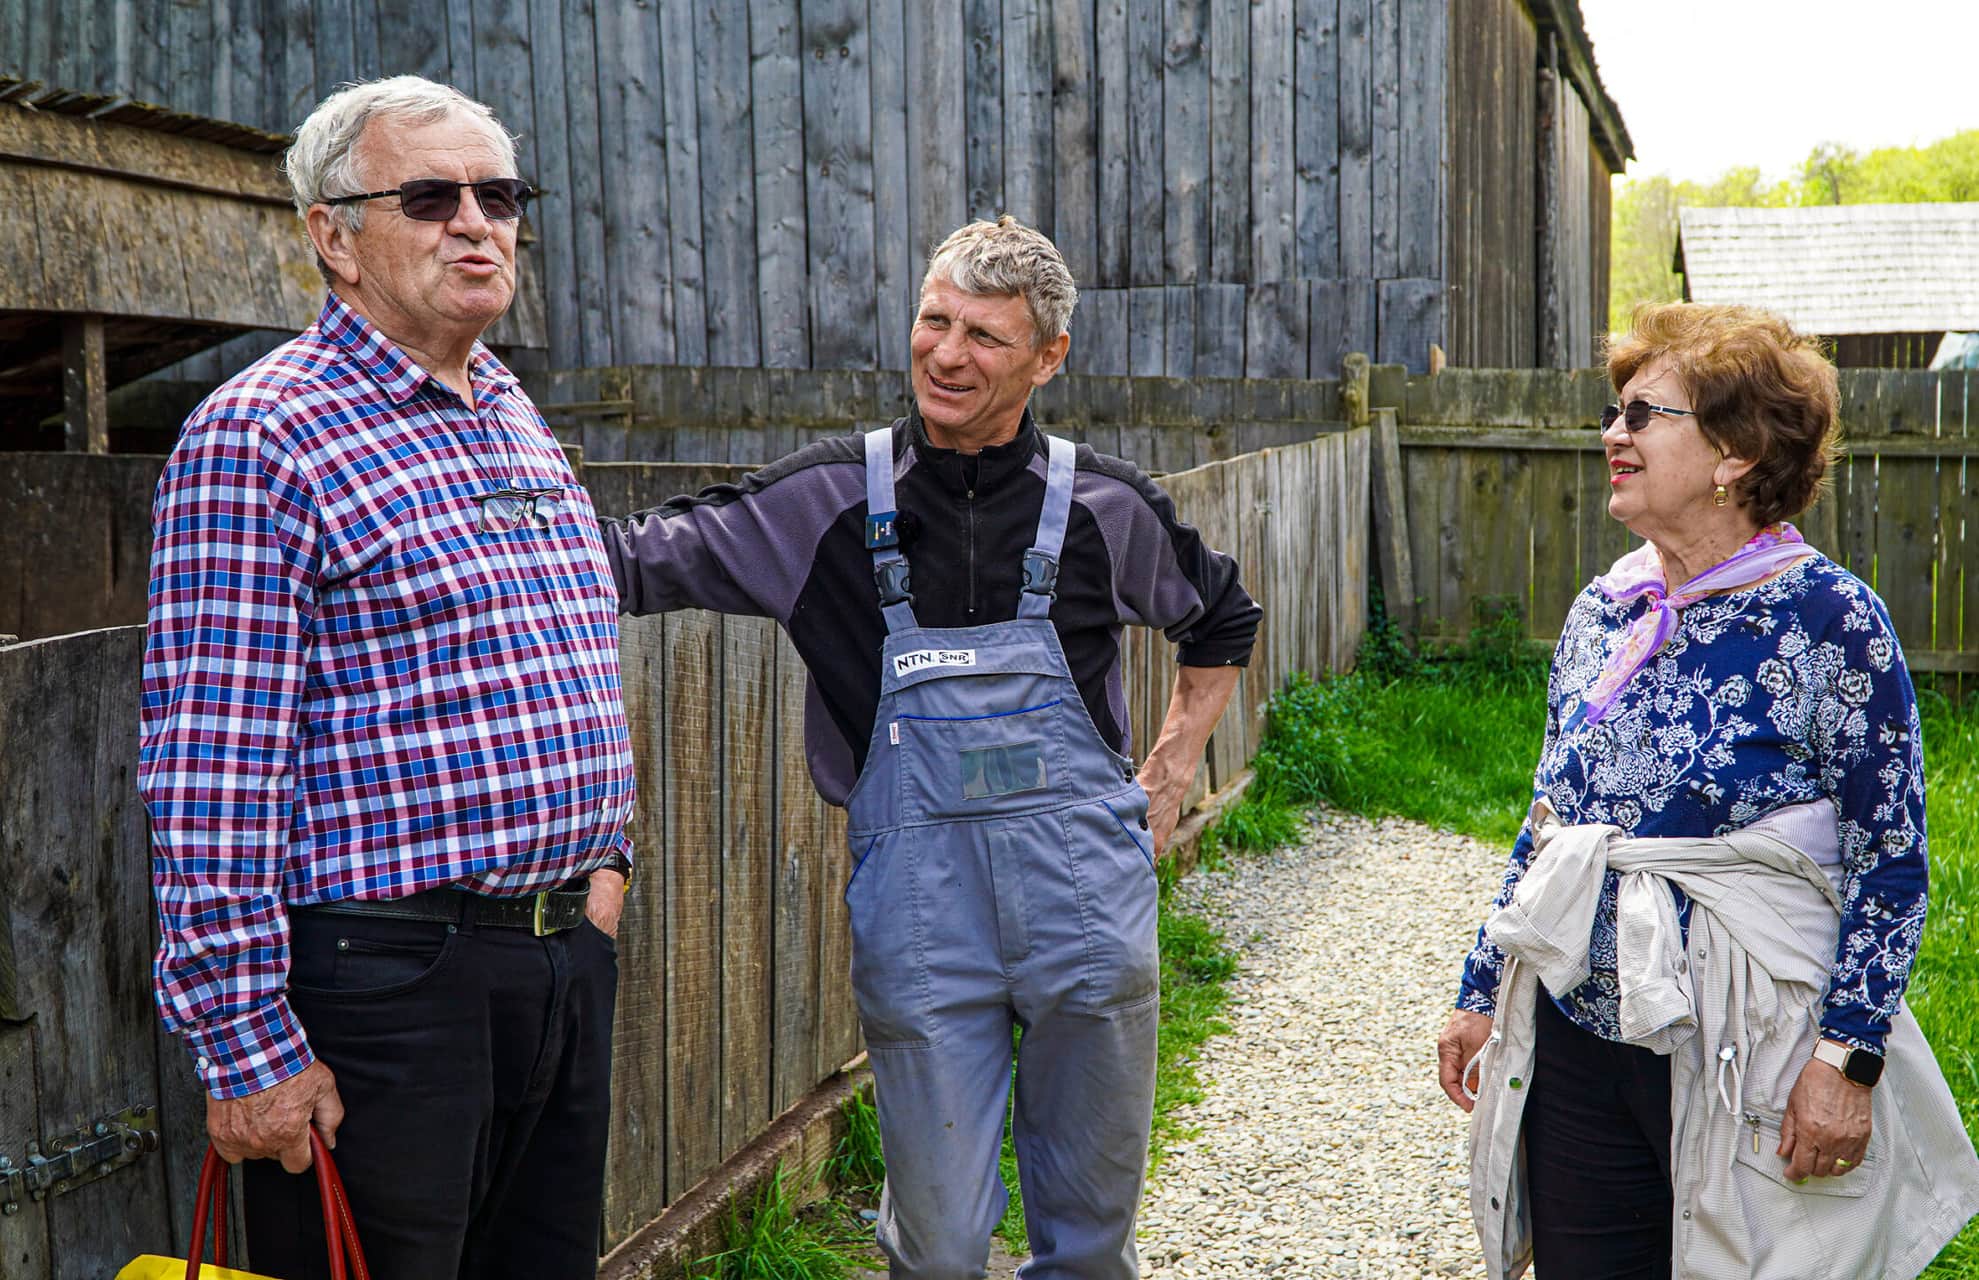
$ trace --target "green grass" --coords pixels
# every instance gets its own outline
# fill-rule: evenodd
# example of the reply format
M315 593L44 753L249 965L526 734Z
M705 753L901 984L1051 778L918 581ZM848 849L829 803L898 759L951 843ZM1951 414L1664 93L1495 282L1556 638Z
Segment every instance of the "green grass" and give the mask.
M857 1217L829 1203L823 1213L800 1215L781 1164L747 1208L731 1204L725 1226L725 1248L719 1252L697 1260L689 1272L691 1280L844 1280L852 1268L869 1265L872 1261L862 1249Z
M1373 817L1401 816L1511 846L1530 802L1533 766L1544 729L1546 664L1542 652L1522 639L1515 611L1492 609L1465 649L1442 662L1417 662L1384 627L1376 627L1353 673L1318 681L1297 674L1271 701L1268 735L1253 761L1253 781L1243 800L1209 833L1204 852L1213 859L1225 850L1262 851L1294 839L1303 810L1320 802Z
M1927 820L1931 854L1930 908L1919 957L1906 999L1931 1045L1957 1099L1968 1131L1979 1138L1979 696L1968 695L1960 706L1928 688L1921 693L1926 760ZM1929 1280L1979 1280L1979 1225L1970 1225L1942 1253L1926 1275Z
M825 1168L826 1184L839 1191L877 1195L884 1180L885 1168L876 1109L864 1090L855 1093L839 1108L846 1128Z

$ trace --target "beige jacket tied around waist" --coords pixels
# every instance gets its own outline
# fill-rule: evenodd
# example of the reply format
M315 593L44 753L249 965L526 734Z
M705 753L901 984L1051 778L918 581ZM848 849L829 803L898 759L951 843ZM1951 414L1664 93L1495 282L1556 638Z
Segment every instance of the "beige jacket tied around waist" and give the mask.
M1534 1021L1540 984L1562 993L1586 978L1593 919L1606 870L1622 873L1617 922L1622 1031L1626 1040L1672 1057L1673 1276L1681 1280L1912 1280L1979 1209L1979 1162L1931 1050L1907 1009L1899 1009L1886 1042L1886 1070L1873 1095L1873 1131L1862 1166L1844 1176L1790 1184L1776 1150L1788 1093L1813 1052L1839 929L1838 895L1813 860L1759 823L1723 837L1635 839L1608 825L1563 826L1544 808L1534 811L1535 855L1511 902L1486 923L1487 936L1507 953L1492 1034L1480 1058L1477 1102L1471 1118L1470 1193L1474 1218L1491 1280L1515 1280L1531 1263L1531 1236L1520 1128L1525 1095L1534 1074ZM1679 886L1694 902L1687 947L1665 881Z

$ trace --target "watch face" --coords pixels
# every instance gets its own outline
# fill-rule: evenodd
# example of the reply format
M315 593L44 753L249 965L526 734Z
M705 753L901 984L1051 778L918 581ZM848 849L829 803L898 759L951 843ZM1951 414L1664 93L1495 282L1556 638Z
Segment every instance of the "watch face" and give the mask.
M1861 1050L1852 1050L1844 1056L1843 1075L1854 1083L1865 1086L1874 1086L1879 1080L1884 1067L1883 1057Z

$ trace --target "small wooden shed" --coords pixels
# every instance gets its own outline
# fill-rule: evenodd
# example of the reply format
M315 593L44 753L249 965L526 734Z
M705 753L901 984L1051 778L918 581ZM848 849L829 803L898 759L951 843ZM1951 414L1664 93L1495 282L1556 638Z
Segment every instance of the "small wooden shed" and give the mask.
M120 98L76 93L0 77L0 448L71 448L104 453L110 446L109 391L249 330L297 331L314 321L325 291L275 161L288 139L255 129L163 110ZM540 291L526 287L490 340L540 347L543 327Z
M1791 208L1683 208L1673 269L1685 276L1685 300L1759 306L1782 313L1796 326L1832 340L1836 363L1844 367L1927 368L1945 332L1979 329L1979 203L1930 203L1899 205L1850 205Z

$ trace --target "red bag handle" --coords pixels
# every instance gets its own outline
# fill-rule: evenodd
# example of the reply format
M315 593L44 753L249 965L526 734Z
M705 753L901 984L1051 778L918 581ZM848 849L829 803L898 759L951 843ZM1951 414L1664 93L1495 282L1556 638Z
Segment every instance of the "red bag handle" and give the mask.
M313 1169L319 1191L332 1280L371 1280L343 1182L319 1133L312 1124L309 1129ZM228 1166L210 1143L203 1162L195 1200L191 1246L187 1261L186 1280L197 1280L203 1259L209 1213L214 1227L214 1261L216 1266L228 1267L227 1214Z

